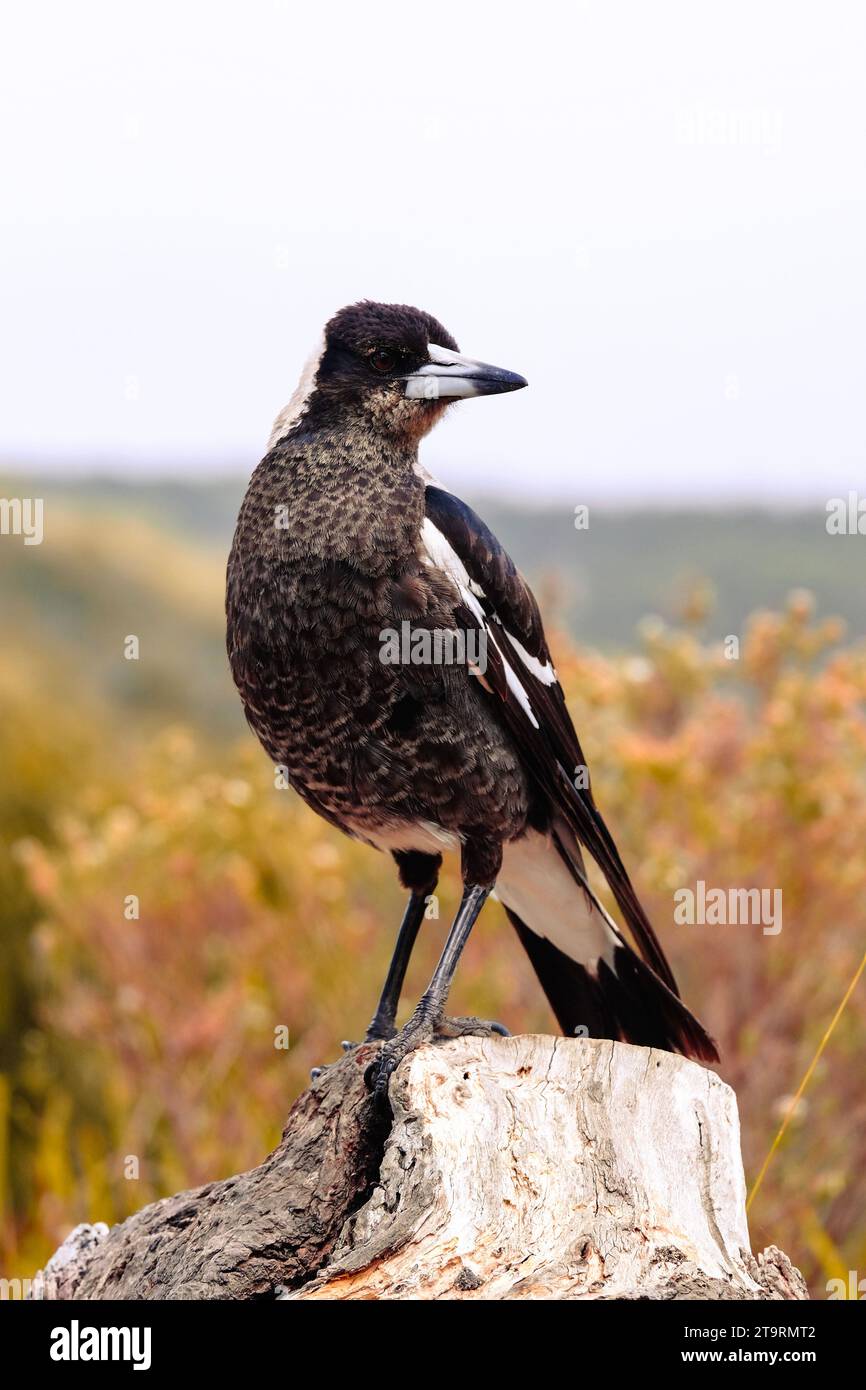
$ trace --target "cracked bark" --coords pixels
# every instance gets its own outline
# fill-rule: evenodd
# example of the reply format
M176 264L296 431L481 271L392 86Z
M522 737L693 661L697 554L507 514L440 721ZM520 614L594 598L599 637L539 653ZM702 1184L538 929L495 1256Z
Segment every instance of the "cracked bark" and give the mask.
M292 1108L279 1146L260 1166L244 1174L151 1204L115 1228L79 1226L44 1270L45 1298L304 1299L506 1298L806 1299L803 1277L774 1246L755 1257L749 1249L736 1097L715 1074L677 1056L604 1041L529 1036L504 1039L468 1037L421 1048L403 1063L390 1083L393 1118L377 1116L363 1085L363 1072L376 1048L366 1045L325 1071Z

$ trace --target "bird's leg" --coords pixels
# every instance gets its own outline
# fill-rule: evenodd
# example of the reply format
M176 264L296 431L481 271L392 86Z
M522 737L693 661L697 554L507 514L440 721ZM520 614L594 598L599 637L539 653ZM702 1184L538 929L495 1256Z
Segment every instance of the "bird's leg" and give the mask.
M434 1036L444 1017L444 1008L458 961L476 920L493 886L501 861L501 846L492 847L486 842L481 847L468 840L463 846L463 865L464 889L461 902L429 985L405 1027L385 1044L377 1058L367 1070L366 1077L379 1103L385 1103L391 1075L404 1057L416 1047ZM476 882L469 876L473 869L479 869L486 882Z
M396 851L394 855L401 882L411 893L400 928L394 952L376 1012L367 1032L365 1041L390 1039L394 1034L396 1014L408 964L430 897L436 889L443 856L417 851Z
M387 976L375 1014L367 1030L365 1041L384 1040L394 1036L396 1014L400 996L410 958L426 909L428 894L413 889L404 913Z
M367 1070L367 1080L379 1103L384 1103L391 1075L405 1056L417 1046L433 1037L444 1013L444 1006L460 955L491 888L474 885L467 885L438 963L428 987L404 1028L386 1043L377 1058Z

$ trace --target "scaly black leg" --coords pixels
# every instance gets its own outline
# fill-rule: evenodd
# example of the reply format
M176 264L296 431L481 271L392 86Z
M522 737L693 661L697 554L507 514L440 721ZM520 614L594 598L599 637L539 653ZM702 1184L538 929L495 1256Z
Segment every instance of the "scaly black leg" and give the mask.
M403 1058L418 1045L432 1038L443 1017L445 1004L456 967L472 928L493 886L466 884L460 906L448 935L444 948L429 985L412 1016L404 1028L383 1047L378 1057L367 1070L366 1078L379 1104L385 1105L390 1077Z
M411 954L424 917L428 895L426 891L413 890L404 914L387 976L374 1017L367 1030L365 1041L384 1040L394 1036L397 1008Z
M435 893L443 856L419 851L395 851L393 856L398 868L401 884L410 891L410 899L405 911L391 963L376 1012L367 1032L365 1041L384 1040L394 1036L396 1014L409 960L425 913L428 899Z

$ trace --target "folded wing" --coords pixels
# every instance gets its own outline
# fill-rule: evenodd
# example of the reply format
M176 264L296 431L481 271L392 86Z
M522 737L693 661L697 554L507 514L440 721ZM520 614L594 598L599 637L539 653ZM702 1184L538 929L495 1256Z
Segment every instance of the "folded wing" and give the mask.
M550 655L538 606L531 589L491 530L470 507L440 487L427 486L424 538L430 560L451 575L461 597L454 621L468 625L475 623L487 633L487 668L480 680L502 702L508 727L521 752L526 769L549 800L554 817L565 822L600 867L644 960L673 993L679 994L674 977L655 934L641 906L613 840L593 800L588 775L577 775L587 766Z

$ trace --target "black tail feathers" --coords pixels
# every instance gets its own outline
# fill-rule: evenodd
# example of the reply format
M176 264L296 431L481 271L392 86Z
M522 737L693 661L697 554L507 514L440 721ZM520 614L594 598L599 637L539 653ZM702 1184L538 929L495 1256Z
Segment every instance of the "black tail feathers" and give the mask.
M515 913L506 909L564 1034L606 1038L679 1053L706 1062L718 1062L717 1046L700 1023L666 984L624 942L613 949L613 968L601 958L596 975L529 928Z

